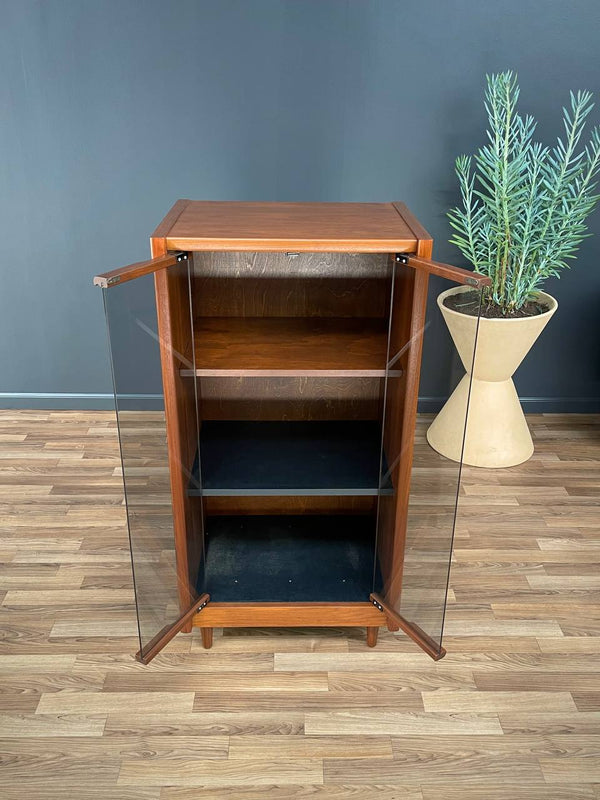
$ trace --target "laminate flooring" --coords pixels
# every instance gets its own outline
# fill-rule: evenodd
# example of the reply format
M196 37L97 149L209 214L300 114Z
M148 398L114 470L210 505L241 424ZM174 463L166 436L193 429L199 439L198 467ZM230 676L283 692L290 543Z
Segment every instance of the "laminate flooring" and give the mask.
M600 798L600 418L586 415L536 415L529 418L537 452L525 465L505 470L464 469L451 575L445 641L447 657L435 664L403 635L381 631L377 648L368 650L362 629L216 630L213 650L203 651L199 631L176 637L148 667L133 660L138 643L114 414L106 412L1 411L0 418L0 794L3 800L204 800L363 800L517 800L591 800ZM425 455L425 418L420 420L417 458ZM427 465L418 461L420 479L427 482Z

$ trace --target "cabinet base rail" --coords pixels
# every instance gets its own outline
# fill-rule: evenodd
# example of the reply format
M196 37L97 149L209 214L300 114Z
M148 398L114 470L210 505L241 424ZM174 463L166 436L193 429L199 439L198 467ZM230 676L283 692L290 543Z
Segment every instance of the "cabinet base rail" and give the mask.
M192 617L192 626L201 628L204 647L209 648L212 643L212 628L217 627L367 627L367 644L371 647L375 646L379 627L388 626L387 617L380 613L370 602L329 603L325 602L287 603L268 602L252 603L227 603L211 602L206 608Z
M408 622L374 592L370 597L370 602L307 602L209 603L210 596L204 593L183 616L172 626L162 631L135 657L146 665L179 630L187 631L188 626L200 627L203 645L207 649L212 647L214 627L365 627L367 631L367 646L376 647L379 628L385 626L392 632L402 630L434 660L442 659L447 651L415 624Z

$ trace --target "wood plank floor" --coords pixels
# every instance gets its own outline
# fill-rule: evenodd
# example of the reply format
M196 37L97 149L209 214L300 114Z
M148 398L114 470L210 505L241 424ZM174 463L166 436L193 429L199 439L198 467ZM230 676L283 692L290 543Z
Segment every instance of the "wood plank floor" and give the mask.
M591 416L541 415L530 418L537 451L529 463L505 471L466 469L456 535L445 643L448 657L435 664L402 635L382 632L377 650L366 649L363 631L325 630L217 631L213 650L203 651L198 631L177 636L148 668L135 662L136 629L114 416L103 412L4 411L0 413L0 708L0 797L89 800L305 800L436 800L440 797L461 800L578 800L600 798L600 418Z

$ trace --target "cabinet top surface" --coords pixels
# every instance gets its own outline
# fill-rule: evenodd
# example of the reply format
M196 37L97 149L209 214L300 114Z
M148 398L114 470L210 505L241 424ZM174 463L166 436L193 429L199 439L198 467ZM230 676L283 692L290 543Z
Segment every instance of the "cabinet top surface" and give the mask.
M289 249L307 251L408 252L415 248L419 240L431 238L402 203L294 203L206 201L178 200L153 234L153 238L166 238L167 249L208 250L275 250Z

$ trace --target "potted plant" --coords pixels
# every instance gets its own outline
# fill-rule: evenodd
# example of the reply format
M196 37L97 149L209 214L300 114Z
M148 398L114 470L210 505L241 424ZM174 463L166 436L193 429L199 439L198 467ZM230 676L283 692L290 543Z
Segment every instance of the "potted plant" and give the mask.
M463 446L464 423L470 388L469 414L463 456L465 464L487 467L505 467L522 463L533 454L533 443L511 377L557 309L557 301L541 289L548 277L559 277L587 234L586 221L600 196L595 193L595 179L600 169L600 129L595 126L585 147L581 142L583 129L592 108L592 95L586 91L571 93L569 108L563 108L565 134L552 149L532 140L536 123L530 115L523 117L516 110L519 91L516 76L510 71L488 76L485 105L489 120L488 141L474 156L460 156L455 162L463 204L447 213L455 232L451 240L478 272L490 277L492 285L480 293L467 287L451 288L438 296L438 304L458 350L467 373L427 432L428 441L435 450L454 460L460 460ZM473 347L477 335L477 351L473 361Z

